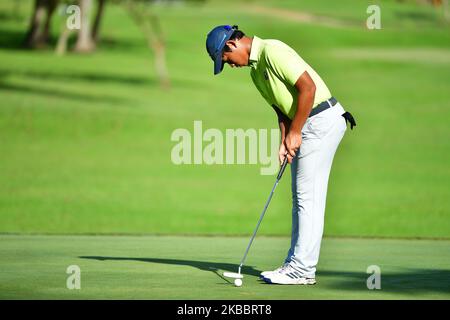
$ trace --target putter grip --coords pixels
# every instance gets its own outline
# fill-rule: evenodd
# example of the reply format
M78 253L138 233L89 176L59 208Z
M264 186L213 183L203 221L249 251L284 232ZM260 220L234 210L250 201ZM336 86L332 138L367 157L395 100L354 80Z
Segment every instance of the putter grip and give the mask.
M288 162L288 158L286 155L282 164L279 172L277 178L277 180L280 180L284 172Z

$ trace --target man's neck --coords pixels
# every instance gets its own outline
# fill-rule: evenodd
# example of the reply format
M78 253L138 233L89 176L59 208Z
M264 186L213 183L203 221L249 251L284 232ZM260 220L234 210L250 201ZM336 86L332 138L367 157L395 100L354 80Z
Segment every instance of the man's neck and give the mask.
M246 50L248 55L248 59L247 66L251 65L250 64L250 57L253 41L253 37L249 38L251 37L244 37L246 41Z

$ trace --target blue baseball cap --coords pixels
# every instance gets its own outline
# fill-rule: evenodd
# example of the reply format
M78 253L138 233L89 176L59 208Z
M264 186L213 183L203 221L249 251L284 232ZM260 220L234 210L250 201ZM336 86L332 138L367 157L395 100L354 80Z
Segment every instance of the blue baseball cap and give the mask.
M223 64L222 57L223 49L225 45L226 41L228 41L232 35L236 28L235 26L226 25L222 25L216 27L209 32L207 36L206 43L206 48L209 55L214 62L214 73L215 75L219 73L223 70L224 62Z

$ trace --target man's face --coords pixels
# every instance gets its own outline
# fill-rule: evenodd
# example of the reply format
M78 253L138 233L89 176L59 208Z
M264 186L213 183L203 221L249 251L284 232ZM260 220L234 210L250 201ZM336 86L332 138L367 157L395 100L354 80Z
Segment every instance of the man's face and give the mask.
M238 40L230 40L226 42L226 44L231 51L224 51L222 58L223 62L228 64L232 67L238 67L247 66L248 64L248 54L241 42Z

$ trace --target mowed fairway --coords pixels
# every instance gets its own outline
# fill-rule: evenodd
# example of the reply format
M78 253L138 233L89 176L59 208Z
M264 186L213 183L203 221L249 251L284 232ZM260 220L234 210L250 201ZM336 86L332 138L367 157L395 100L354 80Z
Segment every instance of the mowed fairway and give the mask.
M450 299L450 241L440 240L394 240L326 238L323 243L323 249L317 277L318 284L314 286L288 286L268 285L257 279L260 271L276 267L283 258L289 242L289 238L267 237L257 238L248 259L243 286L238 289L220 275L224 271L235 271L248 239L244 237L118 236L28 236L2 235L0 239L0 298L27 299L80 299L85 298L104 299L329 299ZM366 284L367 277L366 270L369 265L378 265L381 269L381 290L373 291L367 289ZM66 289L66 270L69 265L78 265L81 270L81 290Z

